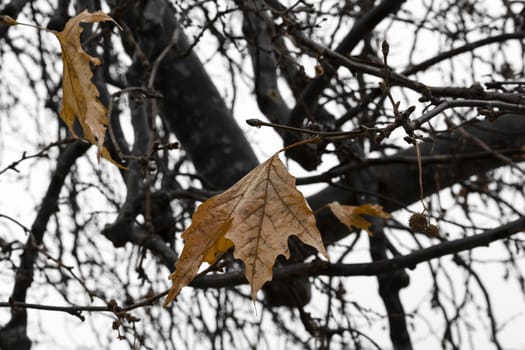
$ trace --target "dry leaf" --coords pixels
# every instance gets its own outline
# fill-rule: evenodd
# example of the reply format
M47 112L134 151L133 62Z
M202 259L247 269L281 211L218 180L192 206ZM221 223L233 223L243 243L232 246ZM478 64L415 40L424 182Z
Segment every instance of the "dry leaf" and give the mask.
M295 235L304 243L315 248L328 259L327 253L316 225L315 217L302 195L295 187L295 178L291 176L279 158L278 153L257 167L225 192L209 199L198 208L192 219L192 224L184 233L185 244L182 254L175 267L175 272L170 275L173 285L164 304L165 306L175 299L181 288L190 283L196 274L200 265L204 261L211 263L215 262L216 258L234 246L234 257L243 261L245 268L245 275L251 286L253 299L264 284L272 279L272 268L278 255L289 257L288 236Z
M336 202L328 204L328 206L339 221L345 225L351 230L355 228L366 230L371 236L372 232L369 229L372 224L361 215L366 215L384 218L387 219L391 217L391 215L383 211L382 206L375 204L366 204L359 206L342 205Z
M237 206L231 228L225 236L234 243L234 257L243 261L245 266L245 275L252 288L252 296L254 300L258 290L268 281L272 280L272 268L278 255L289 258L288 239L290 235L295 235L304 243L316 249L328 259L328 256L316 224L315 216L307 204L303 195L295 188L295 178L291 176L276 153L272 158L261 164L243 179L234 196L241 196L241 200Z
M90 63L96 66L100 64L100 60L87 54L82 48L80 42L80 35L82 31L81 23L90 23L104 21L111 21L118 25L112 18L101 11L90 13L86 10L67 22L63 31L55 33L61 45L63 61L63 76L62 80L63 94L63 100L60 112L61 117L74 135L73 125L76 116L83 130L84 138L98 147L98 158L102 156L117 165L122 167L113 160L103 145L108 121L106 108L98 99L99 93L92 80L93 74L91 70Z

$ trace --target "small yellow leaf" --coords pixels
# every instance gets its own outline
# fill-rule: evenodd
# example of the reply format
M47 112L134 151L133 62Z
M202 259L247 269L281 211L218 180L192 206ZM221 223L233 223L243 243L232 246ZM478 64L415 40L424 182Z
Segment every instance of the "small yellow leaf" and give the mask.
M372 224L361 215L366 215L384 218L387 219L391 217L391 215L383 211L382 206L375 204L366 204L359 206L342 205L336 202L328 204L328 206L339 221L345 225L351 230L355 228L366 230L371 235L370 227Z
M217 225L212 225L213 217L207 215L208 200L200 206L194 214L192 218L192 225L183 233L182 237L185 241L185 245L181 254L175 265L175 270L169 277L172 281L172 285L163 306L165 307L176 298L182 288L191 282L198 272L199 268L203 262L214 264L220 256L232 247L233 243L224 237L225 233L231 225L231 220L223 221ZM211 228L214 231L207 231Z
M90 13L86 10L67 22L63 31L54 33L61 45L63 62L63 76L62 80L63 98L60 115L70 130L72 134L76 136L73 127L75 116L82 127L84 138L98 147L98 158L102 156L115 164L108 152L103 145L108 121L106 108L98 99L99 93L92 81L93 74L90 65L100 65L100 60L87 54L81 47L80 36L82 29L79 23L90 23L104 21L111 21L117 24L112 18L101 11Z
M315 248L328 259L327 253L316 225L315 217L301 193L295 188L295 178L289 174L277 153L254 169L225 192L209 199L198 208L193 217L191 226L184 232L185 245L174 271L170 277L173 281L173 285L164 304L166 306L175 299L181 288L190 283L196 274L202 262L214 263L218 257L233 246L235 258L240 259L244 264L246 277L251 286L253 299L264 284L272 279L272 269L278 254L289 258L288 238L292 235L297 236L302 242Z

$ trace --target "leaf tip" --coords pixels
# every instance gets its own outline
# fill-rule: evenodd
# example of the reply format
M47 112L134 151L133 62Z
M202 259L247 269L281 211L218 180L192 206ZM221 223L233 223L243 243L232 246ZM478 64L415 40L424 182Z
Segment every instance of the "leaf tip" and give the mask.
M171 288L163 304L163 308L167 308L172 302L176 300L177 295L174 293L171 292L173 291Z
M0 15L0 22L4 23L4 24L9 26L16 25L19 23L14 19L11 17L7 15Z

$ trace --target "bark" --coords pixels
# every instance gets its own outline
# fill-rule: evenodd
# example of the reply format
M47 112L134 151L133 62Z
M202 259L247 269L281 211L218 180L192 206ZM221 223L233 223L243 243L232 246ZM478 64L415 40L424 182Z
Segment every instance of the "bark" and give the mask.
M259 0L250 0L248 1L237 1L243 12L243 33L248 40L250 56L255 77L255 87L254 91L257 98L257 102L260 110L271 122L281 124L286 124L289 118L290 110L283 99L277 84L278 77L277 73L278 63L275 53L274 40L275 40L271 21L265 8L263 1Z

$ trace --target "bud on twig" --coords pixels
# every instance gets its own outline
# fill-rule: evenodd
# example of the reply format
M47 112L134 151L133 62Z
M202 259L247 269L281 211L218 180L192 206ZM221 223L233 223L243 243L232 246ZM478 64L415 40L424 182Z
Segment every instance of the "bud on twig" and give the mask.
M386 58L388 56L389 52L389 45L387 41L385 39L382 43L382 52L384 57Z

